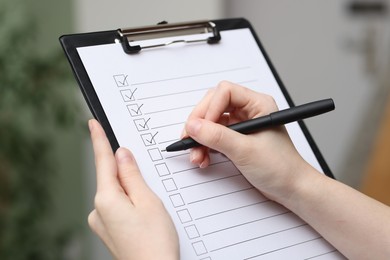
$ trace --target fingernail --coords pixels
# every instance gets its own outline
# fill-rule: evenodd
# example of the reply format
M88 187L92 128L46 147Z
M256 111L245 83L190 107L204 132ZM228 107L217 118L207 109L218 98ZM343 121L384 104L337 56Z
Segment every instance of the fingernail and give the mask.
M190 153L190 162L193 163L194 163L196 156L194 150L191 150Z
M205 162L203 160L203 162L199 164L199 167L202 169L207 167L205 166L207 166Z
M118 148L118 149L115 154L116 154L117 161L120 163L128 161L133 159L131 152L125 148L122 147Z
M191 120L187 122L186 129L190 136L191 135L196 135L199 131L202 125L202 122L200 120L194 119L195 120Z

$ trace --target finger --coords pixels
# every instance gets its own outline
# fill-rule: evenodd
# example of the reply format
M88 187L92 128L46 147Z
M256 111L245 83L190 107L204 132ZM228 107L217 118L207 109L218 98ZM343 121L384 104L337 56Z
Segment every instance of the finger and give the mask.
M205 115L209 107L211 98L212 98L214 90L214 88L212 88L208 90L206 94L201 100L195 107L191 112L187 119L187 122L189 119L196 118L204 118ZM188 136L184 127L183 132L182 130L181 138L184 138Z
M93 119L89 121L89 125L95 158L96 171L97 177L97 191L107 190L113 190L118 188L119 184L117 178L117 170L116 163L111 147L104 131L100 124L95 120Z
M208 166L210 162L209 150L210 149L204 146L200 146L202 147L196 147L191 149L190 154L190 159L191 163L198 165L200 168L204 168Z
M261 105L264 101L266 99L266 95L260 94L242 86L230 82L222 81L215 90L212 97L209 101L213 105L209 107L204 117L206 119L214 122L218 120L223 113L229 112L233 112L236 117L238 116L241 120L244 120L252 118L264 107L265 108L267 106Z
M129 196L131 201L136 205L138 201L143 200L149 198L152 193L150 189L147 185L142 175L141 174L137 164L134 157L130 151L125 148L120 147L117 151L115 155L118 167L118 175L120 183L124 190Z
M233 160L236 156L240 154L242 149L245 149L248 145L248 138L245 138L245 136L217 123L202 119L194 119L187 122L186 127L187 133L194 139L201 144L224 154Z

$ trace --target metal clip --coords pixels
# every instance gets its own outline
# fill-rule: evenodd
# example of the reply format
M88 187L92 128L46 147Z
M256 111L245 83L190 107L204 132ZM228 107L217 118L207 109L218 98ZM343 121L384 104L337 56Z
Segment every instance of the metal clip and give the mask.
M162 47L177 43L187 43L206 42L210 44L217 43L220 41L221 37L219 32L215 24L209 21L197 21L199 22L179 23L169 24L165 22L160 23L155 26L144 27L124 29L118 29L118 33L119 39L123 48L124 52L128 54L132 54L139 53L143 49ZM181 39L158 44L143 46L137 45L131 46L129 42L135 41L166 37L196 34L209 33L213 33L213 36L202 39L190 40Z

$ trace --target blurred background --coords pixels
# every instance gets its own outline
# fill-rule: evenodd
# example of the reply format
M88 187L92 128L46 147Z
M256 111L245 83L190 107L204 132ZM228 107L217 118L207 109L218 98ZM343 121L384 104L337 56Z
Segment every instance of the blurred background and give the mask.
M390 168L389 164L390 144L390 21L388 12L390 0L332 0L322 1L302 0L188 1L178 0L156 1L111 0L107 1L79 0L70 1L50 0L25 1L19 0L0 0L0 259L110 259L108 252L87 226L87 216L92 209L95 190L95 175L92 151L87 128L87 119L92 118L57 39L63 34L96 31L155 24L163 20L171 22L239 17L247 18L252 24L295 103L299 104L322 98L334 98L336 105L336 111L305 122L337 179L389 205Z

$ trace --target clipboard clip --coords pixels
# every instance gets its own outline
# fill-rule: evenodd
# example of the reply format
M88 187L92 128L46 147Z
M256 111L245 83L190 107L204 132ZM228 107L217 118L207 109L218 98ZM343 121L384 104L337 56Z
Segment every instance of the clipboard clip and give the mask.
M137 28L117 29L119 40L125 53L130 54L134 54L138 53L143 49L162 47L177 43L189 43L206 42L210 44L218 43L221 38L220 34L215 24L209 21L196 21L198 22L176 23L169 24L165 22L162 22L155 26L141 27ZM163 43L144 46L137 45L131 46L129 42L158 38L196 34L203 34L201 33L207 34L212 33L213 35L202 39L186 40L186 39L170 41Z

